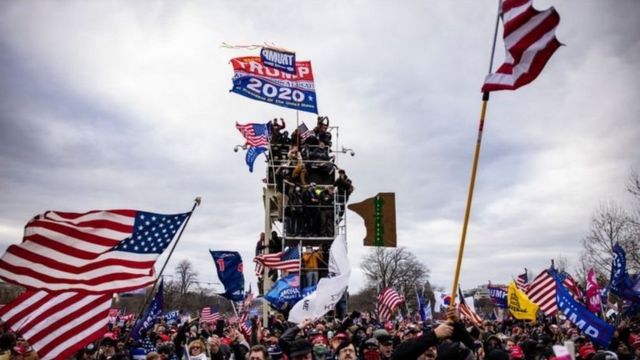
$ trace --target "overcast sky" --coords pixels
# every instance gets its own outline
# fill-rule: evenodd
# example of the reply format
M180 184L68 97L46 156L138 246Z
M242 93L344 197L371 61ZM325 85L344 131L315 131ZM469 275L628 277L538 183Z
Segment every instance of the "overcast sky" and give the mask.
M80 212L96 209L129 208L165 213L188 211L195 196L203 198L169 264L169 270L185 258L195 263L201 282L218 281L208 249L241 251L248 280L255 283L252 260L256 240L264 225L261 197L265 166L261 157L253 174L247 171L243 154L231 150L243 141L233 124L285 118L290 129L295 122L295 111L258 102L230 93L232 72L229 58L258 54L254 51L221 49L221 43L244 44L273 43L296 51L299 60L312 60L319 110L340 128L339 144L355 149L356 157L341 157L339 165L347 170L356 188L351 201L359 201L382 191L397 193L398 245L408 247L431 271L431 283L451 287L463 216L480 107L480 86L487 72L497 4L495 0L437 1L393 1L2 1L0 7L0 251L21 241L23 225L32 217L49 209ZM629 202L624 186L631 170L640 168L640 19L639 1L545 0L534 3L539 10L554 5L562 18L556 35L563 44L537 80L518 91L493 93L489 105L461 280L464 289L491 281L504 283L527 267L535 273L548 266L551 257L565 256L574 264L594 210L603 201ZM353 270L350 282L353 292L364 286L359 264L366 251L361 242L365 232L362 220L349 212L348 229L349 257ZM504 51L499 40L495 63L502 61ZM301 119L313 123L315 116L301 112Z

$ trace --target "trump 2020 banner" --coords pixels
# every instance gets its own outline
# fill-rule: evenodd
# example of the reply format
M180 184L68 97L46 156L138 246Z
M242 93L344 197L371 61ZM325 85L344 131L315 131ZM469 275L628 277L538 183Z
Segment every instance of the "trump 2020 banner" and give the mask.
M230 91L249 98L279 106L312 113L318 113L313 74L310 61L304 61L296 62L296 74L291 74L265 65L259 57L241 57L230 59L234 70L233 86Z

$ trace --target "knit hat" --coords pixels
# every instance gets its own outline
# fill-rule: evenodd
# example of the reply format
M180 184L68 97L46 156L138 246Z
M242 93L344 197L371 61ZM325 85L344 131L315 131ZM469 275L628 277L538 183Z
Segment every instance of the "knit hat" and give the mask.
M291 344L289 356L291 358L304 355L309 354L312 352L312 344L307 340L301 339L295 341Z
M437 360L464 360L473 353L460 342L443 342L438 348L437 354L438 352Z
M379 337L384 335L385 336L389 336L389 333L384 329L378 329L373 332L373 337L379 340L380 341Z
M618 360L618 357L616 353L609 351L599 351L593 356L592 360Z
M499 349L494 349L489 352L485 358L487 360L509 360L509 355L506 351Z
M282 351L278 345L272 345L268 347L267 351L272 360L278 360L282 359L283 355Z

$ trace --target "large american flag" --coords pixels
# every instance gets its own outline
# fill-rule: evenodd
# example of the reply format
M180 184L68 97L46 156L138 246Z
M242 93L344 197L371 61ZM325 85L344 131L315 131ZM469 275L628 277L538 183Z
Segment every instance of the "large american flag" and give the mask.
M284 251L276 253L270 254L263 254L259 255L254 258L254 262L273 269L277 269L284 270L290 272L295 272L299 271L300 265L300 252L298 246L293 246L288 249Z
M382 290L378 297L378 314L380 321L386 321L390 319L392 314L398 306L404 302L403 297L396 291L393 288L389 287Z
M514 90L533 81L541 72L549 59L561 44L555 36L555 30L559 23L560 19L558 14L553 7L541 12L533 8L531 0L503 0L501 9L504 28L503 35L506 52L506 59L496 72L488 75L482 88L483 92L499 90Z
M0 310L0 317L14 332L19 333L32 345L41 359L66 359L72 356L80 349L92 342L101 338L106 331L112 299L112 294L86 294L74 292L66 292L53 294L40 290L28 290Z
M153 284L155 277L153 267L156 260L169 244L190 213L167 215L131 210L106 210L83 213L73 213L49 211L37 216L27 223L22 244L11 245L0 260L0 278L29 288L53 291L80 291L90 293L112 293L129 291Z
M269 129L268 124L260 124L252 123L243 125L236 122L236 127L240 132L246 140L247 144L253 147L268 147L269 143Z
M222 318L218 310L210 306L205 306L202 310L200 316L200 322L203 323L215 323Z
M556 282L553 276L550 274L548 269L544 269L529 285L527 294L531 301L540 306L540 310L547 316L553 316L558 310L556 299ZM574 298L580 299L581 295L579 292L580 291L574 279L569 274L564 274L563 285L567 288Z

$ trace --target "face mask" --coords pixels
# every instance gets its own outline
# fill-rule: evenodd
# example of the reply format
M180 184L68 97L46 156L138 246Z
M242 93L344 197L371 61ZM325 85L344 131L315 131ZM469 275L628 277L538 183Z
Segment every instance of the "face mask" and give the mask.
M325 345L321 344L315 344L313 348L313 352L317 355L323 355L326 353L326 349Z

